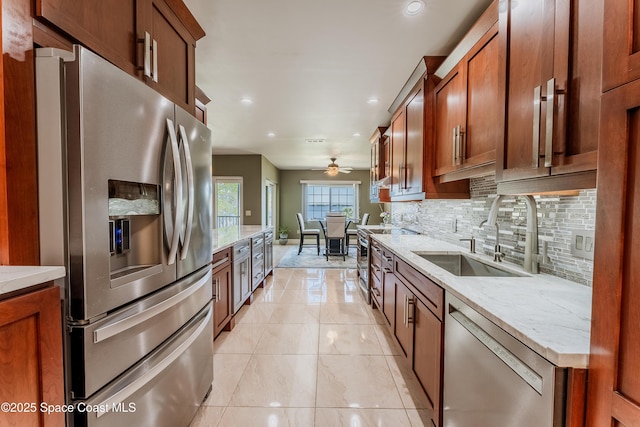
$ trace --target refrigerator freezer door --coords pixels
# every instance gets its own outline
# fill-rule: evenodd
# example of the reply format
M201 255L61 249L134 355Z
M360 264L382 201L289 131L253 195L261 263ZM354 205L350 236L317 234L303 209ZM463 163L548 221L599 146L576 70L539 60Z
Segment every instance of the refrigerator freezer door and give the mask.
M184 236L182 240L182 249L186 249L178 259L178 277L183 277L211 262L212 252L212 151L211 131L194 117L176 105L175 114L178 138L183 147L180 152L183 157L184 171L183 176L188 176L192 173L191 188L186 188L190 179L184 179L185 184L182 207ZM189 156L192 170L189 172Z
M74 397L78 399L87 397L96 392L168 338L205 306L212 297L211 274L209 267L197 272L197 273L106 317L92 324L71 328L70 335L72 351L71 356L71 368L74 373L71 386ZM79 367L84 367L84 375Z
M212 309L210 301L205 308L177 333L112 383L87 400L73 402L76 409L73 413L76 426L100 427L125 426L184 427L188 426L211 385L213 378L212 350L213 332Z
M146 188L155 187L158 195L166 187L162 174L164 146L167 139L167 119L174 119L174 105L149 87L88 50L76 46L75 50L76 60L65 64L66 90L68 193L71 315L73 319L91 319L108 312L169 284L176 280L176 267L168 264L168 245L164 238L163 214L127 216L131 224L131 247L125 255L113 256L110 252L109 229L111 196L109 182L114 180L131 184L132 193L138 189L137 197L146 197ZM125 193L118 200L128 199Z

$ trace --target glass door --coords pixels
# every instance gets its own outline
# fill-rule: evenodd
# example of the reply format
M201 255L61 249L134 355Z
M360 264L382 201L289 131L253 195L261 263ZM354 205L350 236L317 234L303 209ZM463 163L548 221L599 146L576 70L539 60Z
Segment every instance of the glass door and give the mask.
M276 184L266 179L265 198L265 219L264 224L268 227L274 227L276 211L275 204L276 199L275 194Z
M242 225L242 186L243 182L241 177L213 177L214 191L214 208L215 228L221 228Z

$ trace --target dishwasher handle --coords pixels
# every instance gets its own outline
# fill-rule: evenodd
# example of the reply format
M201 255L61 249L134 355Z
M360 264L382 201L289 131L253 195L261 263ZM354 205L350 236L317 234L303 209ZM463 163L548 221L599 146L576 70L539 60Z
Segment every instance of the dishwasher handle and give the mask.
M541 396L543 391L543 378L509 350L501 344L482 328L460 311L450 304L449 307L449 315L476 338L515 373L519 376Z

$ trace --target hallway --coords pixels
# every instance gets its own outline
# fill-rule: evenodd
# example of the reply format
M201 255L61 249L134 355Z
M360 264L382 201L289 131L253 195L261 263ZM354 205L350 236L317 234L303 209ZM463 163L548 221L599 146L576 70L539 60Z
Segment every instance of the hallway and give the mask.
M379 313L366 305L359 291L355 270L331 269L294 269L276 268L263 289L256 290L252 304L243 306L238 314L235 328L230 332L223 332L214 342L214 375L213 390L193 421L192 427L217 426L327 426L416 426L431 425L425 401L426 397L385 326Z

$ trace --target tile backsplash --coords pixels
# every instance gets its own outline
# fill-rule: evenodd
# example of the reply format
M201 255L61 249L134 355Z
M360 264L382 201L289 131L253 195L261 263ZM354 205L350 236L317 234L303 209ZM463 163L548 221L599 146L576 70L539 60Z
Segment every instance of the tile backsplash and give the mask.
M490 226L479 227L480 223L487 218L491 204L496 196L497 190L494 176L471 179L471 198L463 200L426 200L421 202L399 203L391 203L392 221L394 225L415 229L425 234L469 249L469 242L460 242L461 238L476 237L476 252L492 255L495 243L495 228ZM546 241L548 260L540 265L540 271L586 285L592 286L593 261L579 256L572 255L572 240L573 232L591 231L595 230L596 190L583 190L574 196L536 196L539 239L539 252L542 253ZM517 196L505 196L499 207L498 222L500 230L500 242L505 261L523 265L527 209L523 199Z

